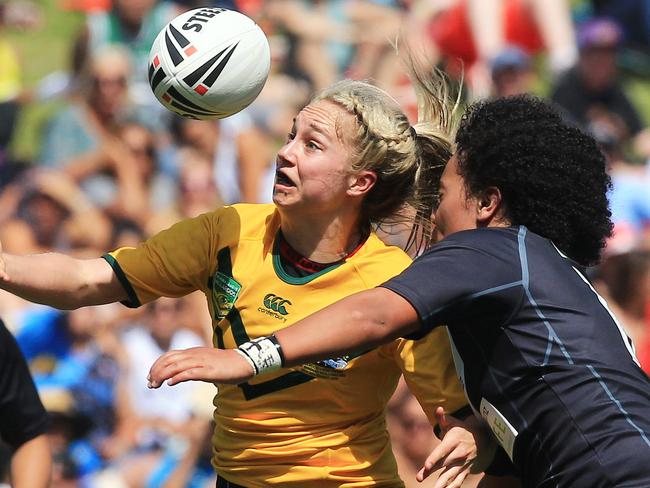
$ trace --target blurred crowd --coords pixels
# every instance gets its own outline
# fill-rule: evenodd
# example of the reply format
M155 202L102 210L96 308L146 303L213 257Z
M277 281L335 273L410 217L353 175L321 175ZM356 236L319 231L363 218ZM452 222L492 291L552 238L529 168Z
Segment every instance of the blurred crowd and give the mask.
M616 229L600 266L590 271L596 288L606 298L635 344L642 367L650 372L650 132L647 115L628 89L629 80L644 85L646 108L650 102L650 2L641 0L240 0L210 2L138 0L69 0L57 3L61 9L84 11L85 24L70 42L69 64L27 88L21 78L21 67L31 62L20 57L5 33L40 29L45 21L37 3L7 0L0 3L0 238L4 251L23 254L60 250L80 256L97 256L118 247L134 245L182 218L195 216L227 203L270 201L276 151L285 139L293 117L313 93L344 77L373 80L407 107L414 108L415 98L396 52L404 40L425 54L460 87L459 104L480 98L533 93L552 99L567 119L594 135L608 157L612 179L611 208ZM214 486L214 475L209 462L213 385L193 384L148 391L145 379L149 366L163 351L212 343L210 320L203 296L193 295L180 300L163 299L135 311L117 304L62 313L1 292L0 312L27 357L43 402L53 418L50 436L55 456L54 487L193 487ZM177 118L154 99L146 79L148 50L160 29L179 12L207 4L240 10L255 19L269 37L272 56L271 75L260 97L245 111L220 121L203 121ZM408 487L416 485L414 475L436 440L420 406L401 385L390 407L389 426L400 471ZM32 161L17 159L11 150L21 113L30 105L57 100L61 107L44 125ZM0 452L0 476L6 469L7 452Z

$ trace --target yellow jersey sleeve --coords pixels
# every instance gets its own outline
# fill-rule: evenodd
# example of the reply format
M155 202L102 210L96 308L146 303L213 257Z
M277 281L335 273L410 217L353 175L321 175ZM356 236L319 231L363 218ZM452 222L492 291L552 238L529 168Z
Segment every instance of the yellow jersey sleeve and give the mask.
M127 247L118 249L104 256L111 265L128 294L129 298L125 305L135 307L147 303L161 296L180 297L198 289L205 290L214 258L214 250L219 244L219 227L227 208L182 221L152 237L137 247Z
M421 405L432 425L436 424L434 411L436 407L442 406L447 413L452 413L468 405L463 388L458 378L454 364L446 327L438 327L419 340L398 339L394 344L394 353L409 388Z

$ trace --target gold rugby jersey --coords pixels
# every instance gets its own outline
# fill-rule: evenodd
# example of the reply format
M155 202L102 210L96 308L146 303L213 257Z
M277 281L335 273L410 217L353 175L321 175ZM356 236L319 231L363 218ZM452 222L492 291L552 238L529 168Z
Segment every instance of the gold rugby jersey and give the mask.
M451 412L467 404L456 376L446 333L439 328L418 342L401 339L365 353L282 370L239 385L220 385L215 399L214 466L219 474L229 481L252 488L274 485L301 487L401 487L385 424L385 408L402 372L430 418L437 404ZM105 256L130 295L127 305L137 306L161 296L179 297L200 288L205 294L213 320L215 348L233 348L250 339L271 334L348 295L377 286L402 271L411 261L401 249L385 245L373 232L359 250L343 262L302 279L291 276L283 270L275 239L281 222L273 205L237 204L178 223L135 248L121 248Z

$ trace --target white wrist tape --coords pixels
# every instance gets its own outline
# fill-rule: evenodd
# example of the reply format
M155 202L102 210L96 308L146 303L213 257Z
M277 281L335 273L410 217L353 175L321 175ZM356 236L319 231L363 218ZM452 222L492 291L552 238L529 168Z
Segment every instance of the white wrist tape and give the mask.
M274 336L268 337L261 337L242 344L238 347L237 352L245 358L250 363L253 368L255 376L281 369L283 365L283 359L280 346Z
M235 353L236 352L246 360L252 368L254 376L258 375L258 370L255 364L249 356L241 350L239 349L234 349Z

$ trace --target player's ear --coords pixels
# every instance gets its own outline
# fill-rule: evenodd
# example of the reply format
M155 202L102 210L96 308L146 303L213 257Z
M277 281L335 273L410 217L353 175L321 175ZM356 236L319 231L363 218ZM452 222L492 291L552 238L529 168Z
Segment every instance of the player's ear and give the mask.
M502 196L500 190L496 187L488 187L477 200L477 219L479 224L487 225L494 219L499 217L502 204Z
M368 193L374 186L377 180L377 176L374 171L364 170L357 173L351 174L348 181L348 194L352 196L359 196Z

